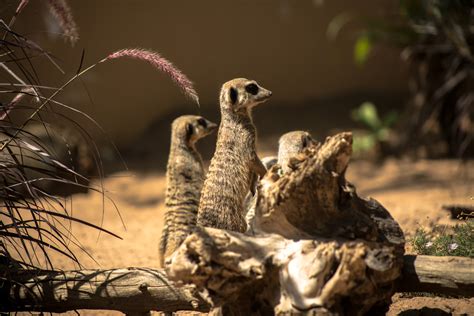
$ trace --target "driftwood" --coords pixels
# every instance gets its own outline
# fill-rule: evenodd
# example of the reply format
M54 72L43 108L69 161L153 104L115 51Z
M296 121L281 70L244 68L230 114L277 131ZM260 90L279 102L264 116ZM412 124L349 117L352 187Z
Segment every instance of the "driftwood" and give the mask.
M395 289L395 281L400 275L403 263L404 235L400 228L387 211L376 200L368 200L358 197L354 187L346 181L344 176L352 151L352 134L342 133L328 138L325 142L309 148L291 160L289 166L293 171L283 174L279 165L273 166L259 184L252 231L256 233L255 237L207 228L198 228L175 253L167 267L170 278L197 286L203 296L212 306L220 308L224 314L286 314L306 312L324 315L359 315L388 302Z
M0 275L2 280L0 288L0 312L23 311L62 312L83 309L115 310L130 314L141 314L152 310L170 312L181 310L207 311L208 307L205 302L192 295L190 287L176 287L168 279L163 271L145 268L127 268L125 269L95 270L65 271L3 270Z
M445 256L441 257L429 256L420 256L408 255L404 257L404 264L402 277L399 283L398 291L411 292L426 292L457 296L470 297L474 297L474 258L453 257Z
M57 272L45 271L25 271L19 270L11 271L3 270L1 276L10 280L1 282L0 291L0 312L32 311L45 312L61 312L84 309L109 310L115 310L131 314L143 314L149 311L158 311L173 312L181 310L208 311L210 307L190 288L178 287L169 281L163 270L146 268L130 268L126 269L90 270ZM396 291L415 292L428 292L461 296L474 296L474 277L472 270L474 259L453 257L413 256L405 256L402 277ZM252 247L256 247L254 242L248 243ZM244 239L252 240L251 236Z
M331 314L345 314L345 309L352 314L362 314L370 309L375 304L389 299L394 290L394 281L399 277L401 264L392 247L361 241L345 241L311 240L291 241L275 234L257 237L251 237L232 232L208 228L200 230L188 238L172 258L169 268L169 276L173 279L186 281L194 284L203 291L202 295L214 306L223 306L226 315L237 310L240 315L249 315L257 312L261 314L284 313L310 311Z
M386 209L375 200L371 199L367 200L358 197L354 186L345 179L345 173L352 150L352 133L342 133L326 139L323 144L309 148L304 152L290 161L290 167L295 171L280 177L278 166L274 166L262 180L256 209L255 230L263 232L277 233L289 239L320 237L354 239L358 238L369 241L387 242L402 251L404 247L404 236L399 226Z
M168 278L163 270L146 268L129 268L128 269L88 270L58 272L46 271L16 270L12 271L3 270L1 275L3 280L0 289L0 312L28 311L59 312L83 309L115 310L127 313L144 313L152 310L170 312L182 310L209 311L209 306L197 295L193 294L193 288L176 287ZM474 264L474 259L453 257L413 256L405 256L403 272L397 291L414 292L428 292L461 296L474 296L474 276L471 271Z

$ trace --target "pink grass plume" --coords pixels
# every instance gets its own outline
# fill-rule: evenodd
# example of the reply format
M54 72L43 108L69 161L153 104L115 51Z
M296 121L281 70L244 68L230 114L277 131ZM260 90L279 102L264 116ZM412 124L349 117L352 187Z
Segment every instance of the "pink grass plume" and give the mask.
M66 1L67 0L48 0L48 4L50 9L50 11L55 18L64 33L65 38L73 45L78 41L79 37L78 28L73 17L71 9Z
M157 53L152 51L138 48L127 48L129 49L124 49L114 52L99 62L125 57L141 60L147 62L157 69L167 74L177 85L183 92L188 97L199 105L199 98L191 80L181 71L177 68L169 61Z

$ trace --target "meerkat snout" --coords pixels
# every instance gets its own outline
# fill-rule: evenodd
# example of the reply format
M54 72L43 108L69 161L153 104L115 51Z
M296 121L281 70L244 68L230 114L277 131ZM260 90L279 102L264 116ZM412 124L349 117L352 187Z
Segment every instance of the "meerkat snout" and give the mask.
M270 97L272 96L272 92L260 86L257 83L253 82L248 84L245 86L245 90L248 94L249 93L252 97L253 95L256 102L253 103L253 105L256 105L265 101Z

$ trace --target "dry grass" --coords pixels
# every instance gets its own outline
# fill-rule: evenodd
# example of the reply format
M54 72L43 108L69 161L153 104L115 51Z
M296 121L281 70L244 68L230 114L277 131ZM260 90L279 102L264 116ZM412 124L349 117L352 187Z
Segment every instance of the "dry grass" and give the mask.
M103 184L103 164L98 147L90 133L65 114L57 108L82 115L98 126L91 117L69 105L60 102L56 99L70 84L102 62L123 57L130 57L148 62L155 68L165 73L181 88L185 95L199 104L197 93L188 77L167 60L155 52L135 48L116 51L100 61L83 69L84 53L78 71L59 88L40 84L35 64L40 57L51 61L52 66L62 71L50 54L24 36L15 32L13 28L15 20L27 5L29 1L22 0L9 24L0 20L0 29L3 33L3 39L0 43L0 71L4 72L5 81L0 83L0 95L7 100L1 103L6 105L0 109L0 215L0 261L28 267L54 268L53 253L66 257L81 266L75 251L80 248L87 256L87 251L72 231L72 223L83 225L115 237L120 237L103 228L104 207L106 200L110 200ZM102 205L102 219L99 225L73 216L72 199L54 195L49 190L50 183L72 186L97 192L101 195ZM80 141L88 146L91 157L100 180L92 185L88 176L76 168L77 157L74 150L77 145L65 138L56 121L50 122L43 118L46 113L66 121L67 125L73 126L81 137ZM67 39L73 44L78 40L78 30L66 0L48 0L50 9L62 28ZM41 136L27 129L33 123L42 127ZM50 144L61 142L65 151L57 153ZM14 111L27 113L26 118L14 119ZM34 97L38 104L32 103L28 96Z

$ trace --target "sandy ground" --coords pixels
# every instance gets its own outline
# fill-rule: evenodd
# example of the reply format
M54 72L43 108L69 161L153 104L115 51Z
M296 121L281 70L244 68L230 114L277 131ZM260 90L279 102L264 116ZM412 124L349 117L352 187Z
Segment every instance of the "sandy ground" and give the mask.
M97 232L79 225L73 225L73 233L82 243L84 247L97 261L101 268L137 266L158 267L158 244L163 221L163 203L165 182L163 173L145 173L121 172L104 179L104 185L118 208L126 228L123 227L121 219L110 201L106 201L103 208L103 196L97 193L77 194L73 196L74 215L86 220L99 224L104 216L103 226L121 236L122 240L103 234L98 236ZM456 224L454 220L449 219L448 212L441 210L441 205L452 204L472 205L474 201L469 198L474 195L474 162L461 164L457 161L441 160L432 161L424 160L415 162L398 160L388 160L379 165L363 161L352 162L348 169L347 179L356 185L359 195L373 197L382 203L399 223L409 239L418 227L432 229L436 226ZM474 315L474 299L451 299L431 297L406 297L396 294L388 315L447 315L442 312L455 315ZM57 268L68 269L78 268L71 262L59 256L55 260ZM87 269L98 265L84 253L78 252L79 259ZM82 314L91 314L91 311L83 311ZM407 252L413 251L407 245Z

